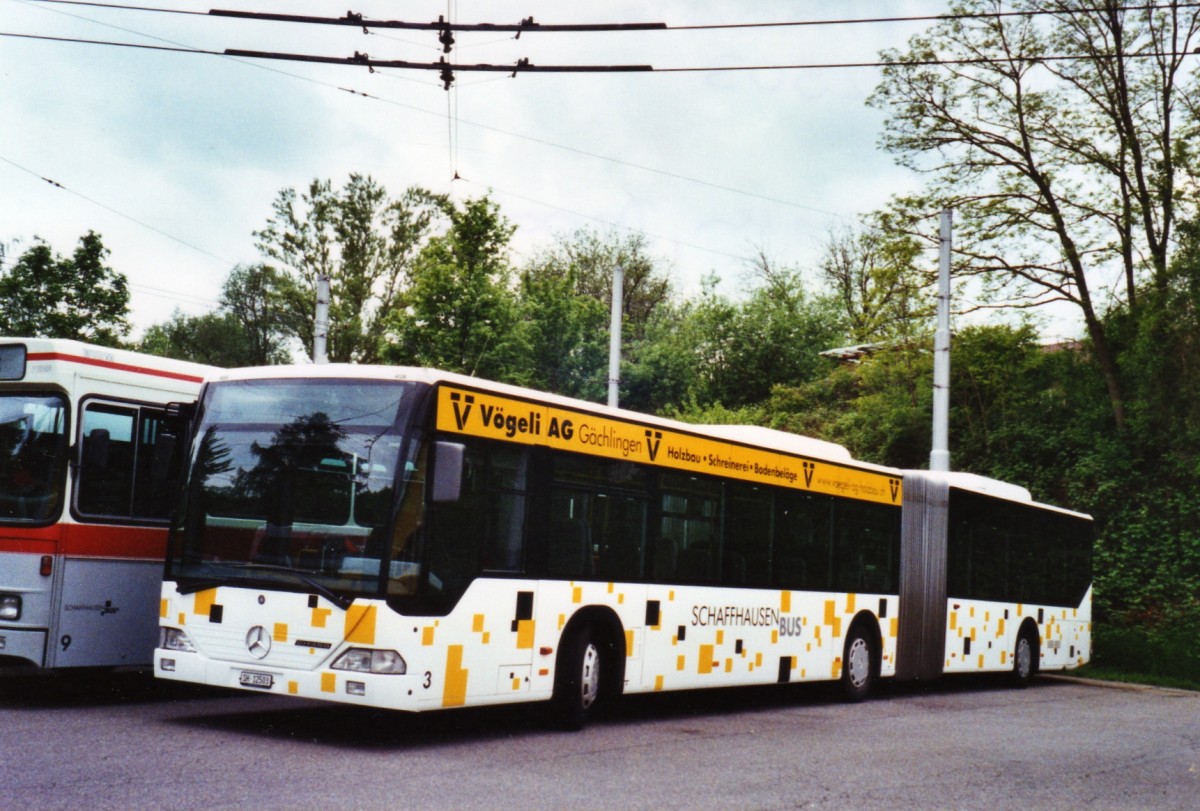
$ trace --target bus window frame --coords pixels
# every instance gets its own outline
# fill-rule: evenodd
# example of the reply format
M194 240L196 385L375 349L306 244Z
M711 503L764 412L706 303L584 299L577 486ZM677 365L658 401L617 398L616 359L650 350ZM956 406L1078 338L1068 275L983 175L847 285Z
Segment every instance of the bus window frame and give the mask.
M402 614L423 611L431 605L424 576L413 593L389 594L389 582L394 549L392 545L398 517L397 511L402 499L396 493L405 481L405 461L416 456L409 453L413 443L432 445L432 420L435 386L413 391L414 401L404 421L395 427L400 433L401 444L397 452L397 464L391 475L393 498L387 519L369 533L377 532L382 541L379 569L374 579L374 590L354 593L349 599L383 599L392 611ZM181 574L179 567L188 547L187 532L195 529L188 522L188 513L193 508L194 468L203 438L201 426L205 425L212 386L205 382L198 394L185 438L183 464L168 523L169 528L164 564L164 579L172 579L185 591L207 582L205 578ZM430 489L426 484L434 474L432 469L426 471L420 521L413 534L412 541L418 548L417 561L423 573L428 573L428 517ZM257 585L268 589L289 590L286 583L272 580ZM230 584L234 587L247 587L256 581L248 580ZM348 380L379 382L377 378L348 378ZM316 381L302 376L296 379ZM349 517L352 522L356 516L352 512ZM403 384L415 381L397 380Z
M43 528L56 525L62 521L67 504L74 499L74 478L72 474L75 464L75 445L73 441L74 422L73 403L70 393L60 385L44 383L4 381L3 392L7 394L30 396L55 397L60 398L63 404L64 424L63 428L64 450L63 458L59 462L60 468L55 475L57 480L59 497L57 507L49 517L39 520L10 520L0 519L0 526L28 529Z
M1035 604L1059 608L1073 608L1083 599L1095 576L1095 520L1064 511L1049 509L1044 504L1020 502L964 488L950 487L947 527L947 597L990 602ZM1036 540L1051 532L1060 536L1056 546L1063 554L1058 582L1049 582L1051 574L1047 569L1040 593L1029 593L1030 583L1019 573L1022 560L1016 558L1015 552L1027 553L1039 547ZM998 575L995 566L976 571L982 553L976 553L989 539L987 533L1003 538L1004 568L1002 585L996 588ZM1071 575L1071 564L1080 562L1077 554L1086 550L1087 578ZM950 589L952 585L961 586L964 567L967 575L964 589ZM1078 534L1071 539L1063 532L1064 528Z
M76 405L77 417L71 436L73 440L70 461L72 484L70 498L70 515L77 522L83 524L122 525L161 527L169 527L172 522L172 515L178 504L177 490L186 469L190 464L190 453L181 453L180 463L183 467L177 473L174 486L169 489L166 495L166 515L160 518L143 517L132 514L137 503L137 485L141 431L146 410L159 413L164 423L171 421L166 404L161 405L145 401L97 394L86 394ZM125 516L106 513L92 513L80 509L79 502L86 462L83 456L84 445L82 432L84 423L84 414L88 406L96 403L121 408L131 408L137 412L132 434L134 455L133 467L131 471L132 480L130 515ZM187 448L191 438L185 424L183 448Z

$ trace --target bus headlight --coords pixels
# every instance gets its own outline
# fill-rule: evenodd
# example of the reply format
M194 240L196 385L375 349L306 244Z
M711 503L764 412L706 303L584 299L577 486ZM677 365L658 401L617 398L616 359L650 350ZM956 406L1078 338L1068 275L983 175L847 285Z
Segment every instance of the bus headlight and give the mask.
M160 627L160 631L159 648L181 652L196 652L196 648L184 630L167 627Z
M383 650L359 648L351 648L340 655L331 666L332 669L366 673L402 675L406 673L406 662L398 652L390 650Z
M21 617L22 602L21 596L16 594L0 594L0 620L15 621Z

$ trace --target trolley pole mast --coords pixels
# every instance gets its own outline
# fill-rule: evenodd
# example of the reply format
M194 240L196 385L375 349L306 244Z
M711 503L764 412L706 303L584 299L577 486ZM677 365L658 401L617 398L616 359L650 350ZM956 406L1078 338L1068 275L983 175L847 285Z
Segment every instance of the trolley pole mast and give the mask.
M613 272L610 335L610 342L607 404L615 409L618 405L620 352L621 346L623 287L623 269L618 263Z
M327 348L327 341L329 325L330 279L327 274L323 273L318 276L317 283L317 289L315 323L313 346L313 360L315 364L323 364L328 363Z
M948 447L948 435L950 372L950 275L952 232L952 212L948 209L941 212L940 231L940 253L937 302L937 329L935 335L934 362L932 443L929 468L932 471L950 471L950 455Z

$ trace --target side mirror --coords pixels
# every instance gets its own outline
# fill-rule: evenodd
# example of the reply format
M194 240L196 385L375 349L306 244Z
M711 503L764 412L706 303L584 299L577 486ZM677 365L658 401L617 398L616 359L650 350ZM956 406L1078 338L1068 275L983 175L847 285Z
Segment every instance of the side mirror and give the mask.
M166 414L169 418L190 423L194 420L198 410L196 402L171 402L166 404L165 408Z
M465 444L438 441L434 443L433 478L431 496L432 502L454 502L460 499L464 464Z

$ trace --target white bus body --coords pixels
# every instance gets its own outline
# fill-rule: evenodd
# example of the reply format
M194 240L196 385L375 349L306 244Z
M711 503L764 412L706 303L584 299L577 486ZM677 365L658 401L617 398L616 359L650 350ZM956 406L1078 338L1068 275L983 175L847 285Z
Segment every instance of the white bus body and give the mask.
M862 698L876 677L931 678L945 672L1014 671L1024 681L1037 669L1072 668L1087 661L1090 644L1090 521L1084 516L1034 504L1022 489L963 475L902 471L854 461L842 447L763 429L691 425L426 369L331 366L237 370L213 378L202 397L183 509L176 515L161 598L156 675L169 679L406 710L553 699L569 724L581 723L596 698L635 692L840 679L849 698ZM997 544L1004 546L1004 572L984 576ZM1028 543L1041 525L1054 533Z
M166 403L193 402L210 367L66 340L0 338L0 667L59 668L150 664L156 636L155 618L170 507L186 437L173 443Z

